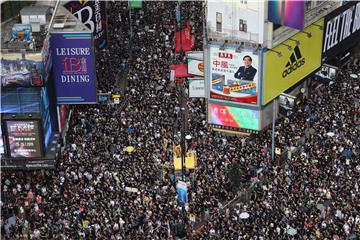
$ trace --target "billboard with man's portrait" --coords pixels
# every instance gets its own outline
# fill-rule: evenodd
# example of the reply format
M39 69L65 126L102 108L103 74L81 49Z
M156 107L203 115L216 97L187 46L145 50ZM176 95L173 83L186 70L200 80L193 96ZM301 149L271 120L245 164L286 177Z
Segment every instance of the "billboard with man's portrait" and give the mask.
M225 101L235 103L258 104L259 66L259 59L258 55L255 55L252 50L248 50L242 49L241 51L237 52L235 48L229 48L220 50L220 47L211 46L209 50L210 60L209 67L210 65L210 91L209 100Z

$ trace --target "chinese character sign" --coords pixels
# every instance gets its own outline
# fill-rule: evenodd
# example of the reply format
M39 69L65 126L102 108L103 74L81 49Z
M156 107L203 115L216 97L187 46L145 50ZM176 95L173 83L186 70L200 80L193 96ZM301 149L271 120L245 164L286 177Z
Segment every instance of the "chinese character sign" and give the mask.
M96 90L95 69L93 54L92 35L88 33L72 33L70 34L60 33L51 35L51 42L52 54L54 67L54 77L56 89L57 101L58 104L72 104L95 103L97 102Z
M210 47L210 81L211 79L210 88L210 99L230 102L239 103L258 104L258 90L257 92L258 85L258 81L259 71L258 73L259 60L258 56L254 55L252 51L241 51L241 53L236 52L235 49L229 49L221 50L217 47Z

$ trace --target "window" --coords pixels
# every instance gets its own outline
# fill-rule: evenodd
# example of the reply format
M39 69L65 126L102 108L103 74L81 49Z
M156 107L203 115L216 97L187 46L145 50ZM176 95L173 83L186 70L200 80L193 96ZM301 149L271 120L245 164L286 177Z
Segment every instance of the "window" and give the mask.
M239 22L239 31L247 32L247 21L242 19L240 19Z
M222 13L217 12L216 15L216 31L218 32L222 32Z

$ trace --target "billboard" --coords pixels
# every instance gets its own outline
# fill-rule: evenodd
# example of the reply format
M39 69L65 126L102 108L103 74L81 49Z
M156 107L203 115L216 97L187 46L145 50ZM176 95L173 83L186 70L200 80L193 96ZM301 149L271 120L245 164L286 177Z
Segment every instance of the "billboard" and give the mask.
M51 35L51 40L53 64L59 67L54 68L54 78L56 91L57 101L58 104L72 104L97 103L97 95L94 58L92 37L90 33L56 33Z
M40 122L37 120L6 120L5 124L7 132L8 144L8 151L11 158L37 158L42 157L42 150L40 128Z
M219 41L224 42L224 40L250 41L250 42L263 44L264 38L264 23L265 1L247 1L247 3L241 3L244 1L235 1L221 0L219 1L207 1L206 16L207 35L209 39L214 39L219 42Z
M191 74L198 76L204 76L204 66L203 61L194 59L188 59L188 73Z
M306 28L304 32L300 32L293 36L291 40L287 40L270 51L265 52L264 75L263 85L264 84L263 104L266 104L286 90L320 67L321 63L322 30L318 27L323 25L323 18L315 23L316 25L311 25ZM287 47L291 45L291 50ZM298 45L295 43L298 41Z
M105 48L107 44L107 29L106 6L106 1L95 0L89 1L88 0L84 1L79 0L77 1L70 1L63 6L66 8L85 25L88 27L93 34L94 38L94 46L99 49Z
M242 129L256 130L260 130L259 127L259 111L255 110L229 106L217 104L209 103L208 108L208 120L209 124L212 124L224 127L228 130L235 131Z
M208 66L210 66L210 93L209 100L226 101L226 102L256 104L258 103L259 63L259 56L254 54L253 51L242 49L241 52L237 52L234 48L230 48L222 50L218 47L210 46L209 53L210 51L210 62Z
M338 9L333 11L324 18L324 29L323 40L322 57L323 61L325 61L335 57L359 42L360 34L360 2L356 1L350 1Z
M189 92L188 94L190 98L205 98L205 83L204 78L188 78L189 88Z
M305 12L305 0L274 0L268 2L268 20L274 23L301 30L303 30L304 26Z
M21 53L1 53L1 87L40 87L43 85L44 73L42 58L41 53L26 53L24 59Z

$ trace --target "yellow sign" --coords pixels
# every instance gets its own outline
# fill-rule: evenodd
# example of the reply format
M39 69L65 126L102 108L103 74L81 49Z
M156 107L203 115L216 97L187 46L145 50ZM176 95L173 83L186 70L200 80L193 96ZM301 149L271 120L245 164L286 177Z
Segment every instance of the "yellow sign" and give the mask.
M263 83L264 85L263 104L266 104L278 96L283 92L298 82L321 66L322 39L323 35L323 30L320 30L319 26L323 26L325 20L322 19L304 29L303 31L296 34L278 46L265 53L264 79Z
M185 165L186 169L195 169L197 165L197 161L196 154L195 152L187 152L186 155L185 161ZM174 167L176 171L182 170L182 161L181 157L177 157L174 153Z

